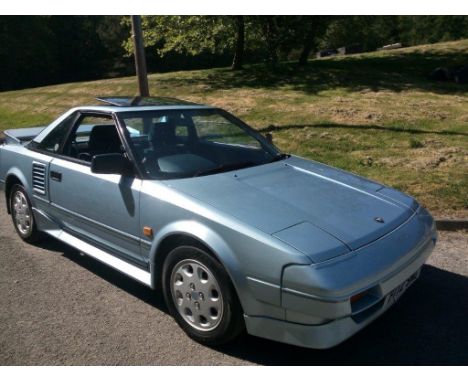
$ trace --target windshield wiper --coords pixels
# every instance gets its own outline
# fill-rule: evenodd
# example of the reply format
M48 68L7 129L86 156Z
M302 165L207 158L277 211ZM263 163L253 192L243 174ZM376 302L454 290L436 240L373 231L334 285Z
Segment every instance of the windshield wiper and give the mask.
M290 157L291 156L290 154L280 153L276 155L275 155L269 163L274 162L286 159Z
M248 162L233 163L227 164L222 164L216 167L209 169L205 170L201 170L195 173L193 176L194 177L213 174L221 172L231 171L253 166L257 164L251 161L246 161Z

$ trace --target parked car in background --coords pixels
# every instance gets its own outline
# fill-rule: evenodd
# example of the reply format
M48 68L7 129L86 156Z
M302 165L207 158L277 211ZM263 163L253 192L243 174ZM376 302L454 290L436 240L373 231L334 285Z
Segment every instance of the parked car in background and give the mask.
M73 108L46 127L7 130L5 143L0 147L0 185L5 191L7 207L18 235L27 242L33 243L47 234L108 265L163 294L170 312L185 332L194 339L204 344L221 344L233 339L244 330L253 335L306 347L325 348L337 345L370 323L391 307L417 278L438 237L432 216L411 197L386 186L317 162L282 153L266 138L224 110L172 99L115 97L103 99L105 105Z

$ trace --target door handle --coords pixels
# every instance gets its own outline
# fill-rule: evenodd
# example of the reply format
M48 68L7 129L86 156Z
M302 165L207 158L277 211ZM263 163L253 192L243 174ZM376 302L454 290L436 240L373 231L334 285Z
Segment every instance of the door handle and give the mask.
M50 179L51 179L55 181L61 182L62 178L62 174L58 172L54 171L51 171L50 174Z

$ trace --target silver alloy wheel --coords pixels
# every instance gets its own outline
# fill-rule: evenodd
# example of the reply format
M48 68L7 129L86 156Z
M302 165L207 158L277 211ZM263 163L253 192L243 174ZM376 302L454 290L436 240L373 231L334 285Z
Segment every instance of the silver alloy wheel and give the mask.
M26 236L31 233L32 227L32 214L30 209L26 198L23 192L18 190L14 193L12 197L13 203L12 202L13 210L13 216L15 224L19 231L22 235Z
M171 292L174 304L180 314L187 323L196 329L202 331L209 331L213 330L220 324L223 314L223 297L218 283L212 272L204 265L197 260L189 259L185 259L176 264L172 271L170 280Z

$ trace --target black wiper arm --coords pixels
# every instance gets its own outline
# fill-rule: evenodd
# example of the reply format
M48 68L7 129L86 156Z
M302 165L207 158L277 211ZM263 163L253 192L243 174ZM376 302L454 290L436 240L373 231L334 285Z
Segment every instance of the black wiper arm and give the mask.
M253 166L256 164L254 162L248 161L249 162L244 162L227 164L223 164L213 168L205 170L201 170L195 173L193 176L194 177L213 174L217 173L222 172L240 169Z
M269 162L274 162L286 159L290 157L291 156L290 154L280 153L273 157L271 161Z

